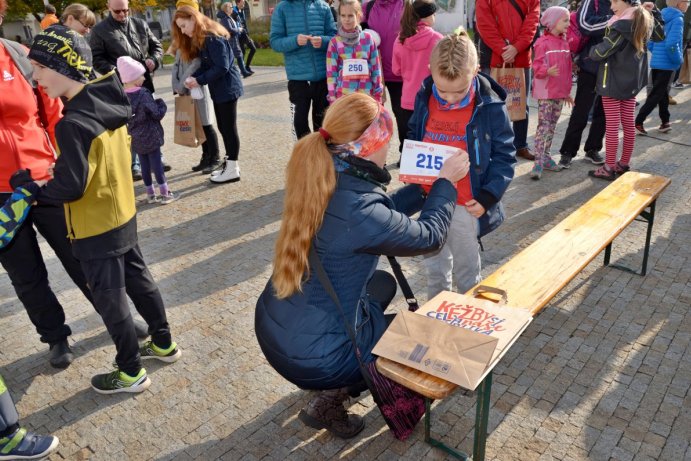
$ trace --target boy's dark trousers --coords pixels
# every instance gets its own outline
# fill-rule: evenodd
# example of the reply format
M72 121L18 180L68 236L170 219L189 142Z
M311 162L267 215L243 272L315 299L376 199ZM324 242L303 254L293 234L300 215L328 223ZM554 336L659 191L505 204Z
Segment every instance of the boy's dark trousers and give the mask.
M675 71L671 70L651 69L652 81L652 90L647 96L645 103L641 106L635 120L635 125L642 125L647 117L653 111L655 107L659 107L659 116L662 123L668 123L670 119L669 104L669 90Z
M247 58L245 67L249 70L251 70L251 63L256 51L256 47L253 41L247 33L242 33L239 38L239 42L242 52L243 57L244 55L246 47L249 48L249 52Z
M327 100L328 91L327 82L326 79L312 82L308 81L288 80L289 101L295 106L294 121L294 126L297 138L299 139L311 132L309 125L308 118L310 107L312 108L312 130L316 131L321 127L324 115L328 105L328 98Z
M600 97L596 93L596 75L581 70L578 74L576 94L572 111L560 150L560 155L575 157L579 151L582 135L588 123L588 118L591 108L593 108L593 116L588 136L584 146L585 152L594 151L598 152L602 149L606 126L604 111Z
M93 304L93 298L87 286L86 279L78 260L73 255L71 245L67 237L67 231L63 206L38 204L33 206L26 220L10 244L0 252L0 262L10 278L16 293L26 310L42 341L51 345L66 339L71 333L69 326L65 324L65 313L49 284L48 275L37 240L35 226L51 247L70 277L89 301Z
M137 338L127 299L128 295L137 310L149 326L149 332L154 343L164 349L171 345L171 336L163 302L160 292L143 259L139 246L135 246L122 255L111 257L82 261L82 266L93 295L95 305L116 347L116 362L119 369L131 376L136 376L141 368L141 363Z

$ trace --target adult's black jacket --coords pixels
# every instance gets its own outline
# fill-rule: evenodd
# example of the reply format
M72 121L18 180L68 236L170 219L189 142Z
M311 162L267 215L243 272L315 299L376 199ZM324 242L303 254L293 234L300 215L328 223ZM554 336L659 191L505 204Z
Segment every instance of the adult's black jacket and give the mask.
M106 74L116 68L117 58L121 56L129 56L143 64L148 57L155 62L155 71L160 65L163 51L161 43L153 34L145 21L141 19L131 17L124 23L117 21L110 15L92 29L90 36L90 44L92 51L94 69L101 74ZM153 93L155 91L151 74L147 69L143 86Z

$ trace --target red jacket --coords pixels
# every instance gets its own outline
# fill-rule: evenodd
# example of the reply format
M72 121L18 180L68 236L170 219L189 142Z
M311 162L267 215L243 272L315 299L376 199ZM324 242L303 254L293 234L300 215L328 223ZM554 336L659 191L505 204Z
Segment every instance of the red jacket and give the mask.
M491 67L501 67L503 63L501 56L504 48L508 43L514 46L518 51L512 67L525 68L531 67L531 52L530 47L538 26L540 14L540 0L514 0L524 13L525 21L509 0L476 0L476 21L478 29L483 41L492 49Z
M50 99L39 89L44 110L40 116L36 94L17 67L4 46L0 43L0 193L12 192L9 182L10 177L17 169L30 168L34 179L50 179L46 169L55 161L55 155L51 140L54 146L54 133L55 125L61 117L62 105L59 99ZM45 120L46 130L41 120Z

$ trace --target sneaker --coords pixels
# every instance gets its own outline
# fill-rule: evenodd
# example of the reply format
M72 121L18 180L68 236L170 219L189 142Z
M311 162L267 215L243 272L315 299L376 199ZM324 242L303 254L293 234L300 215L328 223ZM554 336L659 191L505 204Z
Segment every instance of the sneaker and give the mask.
M540 180L543 169L542 165L535 163L530 173L530 178L534 180Z
M630 167L629 165L625 165L618 161L615 166L614 173L618 176L630 171Z
M179 193L175 193L169 190L167 195L164 196L162 195L160 200L161 204L169 204L179 199L181 194Z
M147 341L141 346L139 350L142 360L151 359L157 359L169 363L176 362L181 356L181 352L176 343L172 342L169 348L165 349L160 348L153 343L153 341Z
M668 121L667 123L663 123L658 127L658 131L663 133L667 133L671 131L671 125Z
M638 135L647 136L648 134L648 132L647 132L642 124L636 124L635 127L636 132Z
M137 375L133 377L116 368L115 370L109 373L102 374L98 374L92 377L91 382L91 386L97 393L104 394L111 394L123 392L132 393L137 393L142 392L150 386L151 382L148 377L143 367Z
M167 172L171 171L172 167L168 164L164 162L163 163L163 168L164 172Z
M602 165L605 163L605 159L600 155L598 151L594 150L590 150L592 151L587 151L585 154L585 158L591 161L591 163L595 164L596 165Z
M562 170L562 167L554 161L552 157L548 155L546 155L543 159L542 163L542 167L544 170L557 172Z
M218 159L215 159L210 161L208 165L202 170L202 174L212 174L220 168L222 168L225 162L223 160L223 162Z
M677 89L682 89L686 86L678 81L677 81L672 84L672 88Z
M154 194L155 195L147 195L147 202L148 204L159 203L161 200L162 199L158 196Z
M132 170L132 175L133 181L137 181L142 180L142 175L140 170Z
M225 160L219 164L217 168L213 170L210 174L211 177L217 176L224 172L227 164L227 160Z
M40 459L46 457L56 449L59 443L59 438L50 435L44 436L30 432L23 428L20 428L13 434L0 439L0 460Z
M61 369L65 369L72 363L74 359L74 355L68 343L67 338L50 346L50 355L49 362L52 367Z
M616 178L615 171L609 169L605 164L598 169L589 171L588 174L591 177L602 179L609 181L614 181Z
M572 157L568 155L562 154L560 159L559 164L563 169L567 169L570 168L573 157Z

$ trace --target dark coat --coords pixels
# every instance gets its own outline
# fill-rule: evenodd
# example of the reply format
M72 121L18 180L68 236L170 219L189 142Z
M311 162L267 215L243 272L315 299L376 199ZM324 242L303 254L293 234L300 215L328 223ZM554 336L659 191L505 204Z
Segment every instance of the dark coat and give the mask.
M238 68L234 65L234 58L228 41L224 37L210 34L206 37L204 46L200 52L201 66L193 75L196 79L199 85L208 85L212 100L216 103L223 103L239 99L243 94L243 89L241 77Z
M127 93L132 109L132 117L128 123L128 129L129 133L132 138L132 150L141 155L157 152L160 147L164 144L164 132L161 122L167 111L167 107L164 101L159 98L154 100L153 96L147 89L142 87L139 91Z
M406 186L389 196L378 186L350 175L339 174L335 192L328 205L322 225L312 242L350 322L357 330L358 344L365 362L373 361L371 350L386 329L386 323L381 306L369 299L365 291L368 282L375 270L381 254L396 256L414 256L439 249L444 243L456 201L456 189L448 180L436 180L423 206L422 189L418 186ZM302 291L284 299L276 299L271 281L266 286L257 303L255 314L255 331L261 348L269 363L285 378L303 389L332 389L352 385L362 380L352 344L347 334L339 310L314 274L302 284ZM421 208L417 221L407 217Z
M237 22L230 16L221 10L217 12L217 17L220 24L224 26L230 35L229 41L232 52L234 57L239 58L242 54L242 50L240 47L239 39L240 33L240 28Z
M104 75L116 68L117 58L123 56L129 56L145 65L145 60L150 57L155 63L155 70L160 66L163 52L161 43L153 34L145 21L141 19L130 17L125 24L119 22L109 16L95 26L90 33L89 39L93 60L93 67L99 73ZM145 81L144 86L153 93L154 89L152 77L147 67L145 75Z
M514 169L516 161L512 126L505 108L506 93L497 83L488 76L481 73L477 78L478 86L474 104L474 110L466 130L468 152L471 165L469 172L473 197L485 208L486 212L479 219L479 236L483 236L497 228L503 221L505 216L501 200L514 175ZM416 97L414 113L409 122L408 139L423 141L425 125L429 114L428 102L432 93L433 80L431 76L425 79Z

